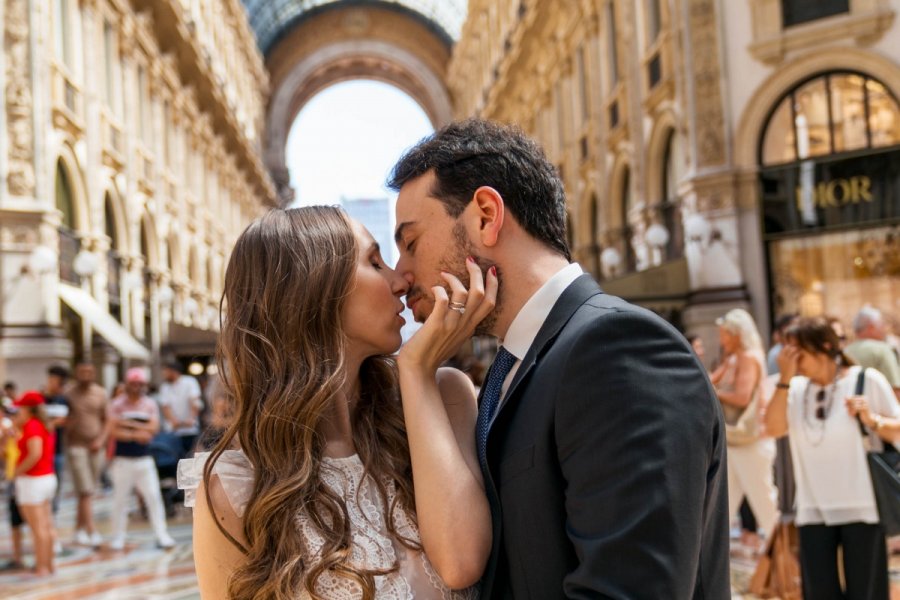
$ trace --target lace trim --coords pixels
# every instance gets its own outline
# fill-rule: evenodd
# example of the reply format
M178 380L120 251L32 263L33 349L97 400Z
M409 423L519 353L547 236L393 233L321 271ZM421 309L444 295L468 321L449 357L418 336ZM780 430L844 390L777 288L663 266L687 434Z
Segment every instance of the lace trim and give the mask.
M370 477L363 477L363 465L357 455L345 458L324 458L320 476L324 484L345 500L350 522L352 542L349 563L359 568L388 570L414 557L418 559L412 568L425 574L423 580L431 589L414 589L399 570L375 578L376 596L381 600L411 600L415 597L448 600L478 600L477 586L463 590L449 590L443 583L423 552L412 552L393 540L387 529L386 512L396 497L396 487L391 480L385 480L387 498L383 498ZM224 451L216 463L215 472L233 509L238 516L243 516L254 485L253 467L244 453L238 450ZM194 507L197 488L202 481L203 471L211 453L196 453L195 458L179 460L177 475L178 487L185 490L185 506ZM362 590L357 582L325 572L317 581L316 590L319 595L337 600L362 597ZM295 519L298 529L305 538L310 556L319 556L325 541L305 512L300 512ZM393 514L393 525L398 534L416 542L420 541L418 530L413 519L401 509ZM304 591L299 594L300 600L309 600L309 594Z
M251 496L254 482L253 467L244 453L238 450L225 450L216 462L215 471L232 508L238 516L242 517ZM204 468L211 454L207 452L196 453L194 459L183 459L178 462L176 478L178 487L185 491L185 506L194 508L196 499L196 492L203 479Z

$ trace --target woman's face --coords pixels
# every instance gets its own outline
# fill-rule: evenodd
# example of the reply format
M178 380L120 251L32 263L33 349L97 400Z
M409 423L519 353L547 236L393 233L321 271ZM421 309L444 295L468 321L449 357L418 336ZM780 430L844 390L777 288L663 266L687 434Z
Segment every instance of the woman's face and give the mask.
M730 332L725 327L719 326L719 333L720 345L726 354L731 354L737 351L740 347L740 337L737 335Z
M24 407L20 407L17 412L11 415L11 419L17 428L21 430L31 417L31 411Z
M370 233L358 222L351 220L359 251L355 278L343 310L343 327L349 343L348 353L363 358L394 353L400 346L402 340L400 331L405 321L400 315L405 306L400 299L408 290L408 282L394 270L388 267L382 258L378 245Z
M816 380L824 380L828 378L829 372L829 367L833 364L833 360L826 354L818 352L811 352L801 347L800 346L799 351L797 367L799 374Z

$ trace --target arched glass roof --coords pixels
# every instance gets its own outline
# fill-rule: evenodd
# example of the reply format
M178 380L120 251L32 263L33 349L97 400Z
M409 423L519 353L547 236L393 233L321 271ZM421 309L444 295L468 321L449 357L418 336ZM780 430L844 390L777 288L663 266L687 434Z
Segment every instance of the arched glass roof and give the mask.
M468 0L242 0L248 14L250 24L255 33L259 47L264 54L270 49L283 33L309 13L341 4L352 5L378 4L392 6L419 17L449 43L453 43L458 39L467 11Z

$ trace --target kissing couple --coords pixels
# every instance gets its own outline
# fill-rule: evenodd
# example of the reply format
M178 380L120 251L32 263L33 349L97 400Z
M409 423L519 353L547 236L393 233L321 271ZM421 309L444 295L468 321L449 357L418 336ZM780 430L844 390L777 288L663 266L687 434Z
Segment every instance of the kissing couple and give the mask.
M182 462L179 480L194 508L194 555L202 597L214 599L484 599L628 598L725 599L730 597L724 427L718 401L701 364L682 335L657 315L607 294L572 259L566 233L568 206L560 177L539 146L515 127L475 119L449 124L408 151L395 166L388 185L398 191L395 239L401 253L394 268L385 263L371 233L336 207L273 210L249 226L237 240L226 271L218 360L236 415L215 449ZM479 394L464 373L440 366L473 334L495 335L501 344ZM422 327L401 347L403 299Z

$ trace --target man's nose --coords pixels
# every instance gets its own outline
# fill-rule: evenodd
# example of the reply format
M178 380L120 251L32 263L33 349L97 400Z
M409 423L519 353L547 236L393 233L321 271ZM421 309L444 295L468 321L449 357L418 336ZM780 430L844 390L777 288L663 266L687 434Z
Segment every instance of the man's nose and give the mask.
M412 285L414 281L411 262L407 257L401 255L396 264L394 270L407 281L408 285Z
M408 278L403 275L399 270L394 270L391 284L392 290L396 296L402 296L408 293L411 283Z

